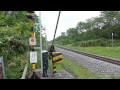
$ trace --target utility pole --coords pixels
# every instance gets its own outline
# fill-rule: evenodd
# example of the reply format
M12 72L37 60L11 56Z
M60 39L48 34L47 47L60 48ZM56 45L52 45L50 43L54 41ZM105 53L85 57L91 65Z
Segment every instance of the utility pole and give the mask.
M33 74L32 75L30 78L31 79L39 79L39 78L35 73L36 66L37 60L37 53L34 48L36 44L35 32L37 32L37 29L35 27L36 19L35 21L36 16L35 18L35 12L33 11L28 11L28 14L26 15L28 19L31 19L32 23L31 32L32 30L31 35L31 37L29 39L29 45L31 46L30 57L30 62L32 65Z
M43 29L45 37L45 45L46 51L48 49L47 46L47 39L46 28L44 27Z
M40 54L41 58L41 72L43 76L43 66L42 53L42 31L41 18L41 12L39 10L39 17L40 29L40 52L41 56Z

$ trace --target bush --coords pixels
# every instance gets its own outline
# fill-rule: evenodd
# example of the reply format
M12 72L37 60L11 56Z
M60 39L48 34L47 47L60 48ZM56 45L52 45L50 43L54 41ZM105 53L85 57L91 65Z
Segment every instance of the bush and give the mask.
M72 43L72 46L79 46L84 47L97 46L111 46L112 42L113 41L103 38L99 39L93 40L84 41L76 42ZM114 46L119 46L120 44L120 42L119 44L117 39L117 42L115 39L114 42Z
M0 40L0 56L3 56L5 60L8 59L8 60L12 58L12 56L15 56L17 54L24 54L24 51L25 53L28 49L28 38L25 37L20 35L17 35L17 31L15 31L10 28L6 28L4 27L5 28L0 28L0 37L1 35Z

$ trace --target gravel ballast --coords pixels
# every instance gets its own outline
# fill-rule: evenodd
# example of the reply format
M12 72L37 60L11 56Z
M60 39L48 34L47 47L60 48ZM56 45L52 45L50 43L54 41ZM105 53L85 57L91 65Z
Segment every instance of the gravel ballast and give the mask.
M120 66L116 65L106 62L102 61L92 58L82 55L69 51L56 47L55 46L56 51L62 52L63 54L64 55L69 57L74 61L75 61L81 65L85 67L90 71L97 74L101 75L110 76L114 76L118 75L116 76L120 75Z

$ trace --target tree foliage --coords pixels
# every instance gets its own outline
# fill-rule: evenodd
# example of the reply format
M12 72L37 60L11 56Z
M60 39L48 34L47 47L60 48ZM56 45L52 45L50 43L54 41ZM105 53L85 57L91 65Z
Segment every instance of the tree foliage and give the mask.
M4 56L5 59L9 59L14 55L18 54L23 53L28 49L28 42L30 34L32 24L30 20L28 18L27 20L26 13L28 12L24 11L1 11L0 14L0 56Z

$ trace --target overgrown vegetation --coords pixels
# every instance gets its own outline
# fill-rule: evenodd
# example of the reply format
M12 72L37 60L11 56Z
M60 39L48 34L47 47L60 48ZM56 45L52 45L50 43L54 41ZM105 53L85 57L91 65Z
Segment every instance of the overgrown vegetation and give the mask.
M3 56L5 61L6 74L6 78L13 79L20 78L22 74L24 67L26 63L26 59L27 59L27 63L28 62L28 58L26 58L26 55L27 52L30 51L29 44L29 38L31 35L31 30L32 24L31 20L30 20L26 17L27 11L0 11L0 56ZM37 31L36 36L37 44L39 45L40 40L39 37L40 33L38 32ZM38 22L38 18L36 15L36 22ZM44 42L44 37L43 40Z
M28 45L28 41L30 34L31 27L32 25L30 20L28 18L27 20L26 13L28 12L24 11L0 11L0 56L3 56L5 61L5 68L6 78L11 79L13 79L20 78L22 74L24 66L25 66L26 60L25 53L26 55L26 53L29 49Z
M17 54L17 55L21 53L25 53L28 49L28 39L30 35L31 24L30 20L27 19L25 15L26 15L26 12L24 11L15 11L17 12L13 11L4 13L4 11L2 12L0 12L0 26L1 24L0 29L0 56L3 56L5 60L9 60L14 56ZM9 14L6 14L7 13Z
M29 59L27 51L26 53L25 53L21 55L19 55L13 56L11 60L8 60L6 61L5 70L6 79L20 79L22 77L23 71L25 67L26 63L30 62L28 61Z

